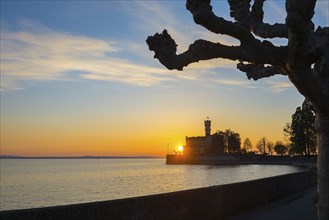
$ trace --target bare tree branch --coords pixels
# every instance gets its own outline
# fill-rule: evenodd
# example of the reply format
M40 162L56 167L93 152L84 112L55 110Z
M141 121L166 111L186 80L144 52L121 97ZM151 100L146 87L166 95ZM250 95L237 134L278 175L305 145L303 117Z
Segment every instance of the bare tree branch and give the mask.
M288 75L282 71L282 69L276 66L268 66L253 64L245 64L241 62L237 64L237 67L240 71L245 72L249 80L250 79L257 80L263 78L281 74L282 75Z
M230 16L235 19L238 23L244 27L249 30L250 28L250 20L249 22L250 16L250 9L249 11L250 5L250 1L252 0L228 0L228 4L229 2L231 13L230 11Z
M317 51L321 51L319 53L314 56L315 63L314 68L314 69L319 76L324 79L328 79L329 77L329 27L321 28L323 27L318 27L315 33L317 45ZM324 49L322 48L326 48L326 50Z
M227 0L230 5L231 14L230 12L231 17L235 19L240 25L253 32L257 36L264 38L274 38L278 37L283 38L288 38L288 32L287 28L285 24L280 24L276 23L271 25L263 22L263 14L264 16L263 8L263 4L265 0L255 0L252 7L250 12L250 4L251 0Z
M223 34L234 37L242 42L251 41L255 39L253 35L251 34L249 30L238 24L226 20L221 17L217 17L213 12L210 4L210 0L187 0L186 6L188 10L192 13L195 23L196 23L215 33L219 34Z
M265 0L255 0L253 5L252 8L250 15L251 18L249 19L250 23L251 31L256 35L263 38L273 38L277 37L282 38L288 38L288 30L285 24L280 24L276 23L272 25L263 22L263 13L264 15L263 8L263 4Z
M175 42L165 29L161 34L156 34L153 36L149 36L146 41L149 46L149 49L155 52L154 58L157 58L163 65L169 69L183 70L183 67L195 62L217 58L221 58L233 60L241 60L258 64L267 64L279 65L284 64L286 51L287 48L283 47L276 47L269 42L265 41L261 42L257 40L253 41L248 44L237 46L226 46L219 43L214 43L204 40L198 40L191 44L186 52L178 55L176 53L176 48L177 46Z
M281 66L285 64L287 51L287 47L277 47L267 40L262 42L256 39L248 29L250 14L249 16L250 0L241 1L229 0L231 7L231 15L242 23L245 19L244 26L238 23L233 23L215 15L210 4L210 0L187 0L186 7L191 12L196 23L201 25L213 32L219 34L224 34L240 40L241 44L240 46L226 46L219 43L214 43L203 40L198 40L191 44L188 50L182 54L176 55L176 49L177 45L165 29L162 34L158 34L148 37L147 42L149 46L149 49L155 52L155 58L159 59L160 62L169 69L173 69L182 70L184 66L201 60L205 60L217 58L221 58L233 60L241 60L260 65L268 64Z
M245 56L244 51L239 48L241 47L233 46L226 46L219 43L214 43L204 40L198 40L189 46L189 49L185 52L179 55L176 54L176 48L177 46L175 42L167 32L165 29L161 34L156 34L147 38L147 44L149 45L149 49L154 51L155 53L154 57L158 59L163 65L169 69L173 69L182 70L184 66L186 66L191 63L197 62L201 60L207 60L215 58L221 58L233 60L244 59L250 60Z

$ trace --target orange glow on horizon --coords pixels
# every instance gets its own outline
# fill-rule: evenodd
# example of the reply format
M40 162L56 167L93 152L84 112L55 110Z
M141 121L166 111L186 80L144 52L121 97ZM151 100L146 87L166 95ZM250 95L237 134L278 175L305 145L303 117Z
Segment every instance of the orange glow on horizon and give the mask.
M150 120L146 123L126 119L119 122L114 119L110 121L86 119L83 124L80 119L75 123L66 124L65 120L60 123L56 121L45 125L40 122L34 121L20 121L8 118L2 121L4 129L1 130L1 155L34 156L123 156L150 156L163 157L174 152L180 153L184 152L185 136L199 136L204 135L203 118L198 119L174 117L170 120L161 120L160 116L155 120ZM246 124L240 124L235 121L222 118L214 118L212 121L212 134L218 129L223 131L230 128L234 131L239 133L241 138L241 147L246 136L252 141L254 148L258 140L264 136L273 142L283 138L282 129L280 124L276 127L272 126L272 123L267 124L266 129L262 126ZM4 123L4 121L13 121L18 123ZM132 124L141 126L137 130ZM156 121L156 123L151 123L151 121Z

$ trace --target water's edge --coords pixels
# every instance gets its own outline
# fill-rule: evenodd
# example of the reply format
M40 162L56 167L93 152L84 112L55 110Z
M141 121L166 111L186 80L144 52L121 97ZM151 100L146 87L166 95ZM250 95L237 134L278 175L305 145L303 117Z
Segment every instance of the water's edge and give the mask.
M165 159L106 159L102 160L82 159L75 160L71 159L63 160L52 159L46 160L33 159L29 160L28 159L1 160L1 166L0 211L46 207L82 203L128 198L199 188L234 183L297 172L304 171L308 167L303 167L287 165L182 165L165 165Z
M205 187L196 189L167 193L125 199L60 206L19 210L0 211L0 219L28 219L26 220L46 219L146 219L222 219L258 206L290 194L298 192L316 184L316 171L306 171L248 181L217 186Z
M312 156L308 157L300 156L294 157L284 156L250 155L241 155L237 154L227 155L196 155L192 156L180 155L181 154L176 155L172 155L168 154L166 157L166 164L187 164L222 165L248 165L252 164L275 165L283 165L306 166L316 166L317 162L317 156Z

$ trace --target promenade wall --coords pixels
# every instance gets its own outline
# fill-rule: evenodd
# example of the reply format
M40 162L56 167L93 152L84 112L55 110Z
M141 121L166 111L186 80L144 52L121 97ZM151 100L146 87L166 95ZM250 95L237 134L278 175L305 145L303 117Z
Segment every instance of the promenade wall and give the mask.
M32 220L43 219L41 220L63 219L77 220L92 219L225 219L230 216L270 202L274 200L291 194L296 193L316 184L316 173L311 171L304 171L296 173L237 183L208 187L182 191L132 198L90 203L33 209L5 211L0 212L0 219L5 220L9 219Z
M172 155L168 154L170 155L166 155L166 164L199 164L222 165L233 165L256 164L264 164L285 165L308 166L312 166L316 167L317 160L317 156L307 157L300 157L278 156L251 155L230 154L224 155L194 155L196 156L190 155Z

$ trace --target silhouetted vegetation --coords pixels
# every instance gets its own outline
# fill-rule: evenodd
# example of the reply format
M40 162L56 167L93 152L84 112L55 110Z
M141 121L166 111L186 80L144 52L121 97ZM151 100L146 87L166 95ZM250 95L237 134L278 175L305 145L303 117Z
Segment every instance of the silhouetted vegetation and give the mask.
M250 152L252 150L253 146L249 138L246 138L243 143L243 148L242 148L245 152L246 153Z
M233 131L229 129L227 129L223 132L224 131L218 131L212 136L215 136L215 142L213 145L214 148L217 148L224 149L225 154L226 153L239 153L241 149L241 141L240 134Z
M284 145L282 141L277 141L275 144L274 149L275 153L281 156L285 155L288 151L288 147L285 145Z
M259 151L261 154L266 154L266 145L268 141L266 137L263 137L257 142L256 147Z
M285 145L281 144L278 144L274 146L274 150L277 154L282 156L286 154L288 150L288 149Z
M284 133L289 139L291 143L290 145L289 154L305 155L309 156L311 154L316 154L317 138L316 131L314 123L315 123L315 111L311 104L305 99L301 107L297 107L295 112L292 116L292 123L287 123L284 129Z

